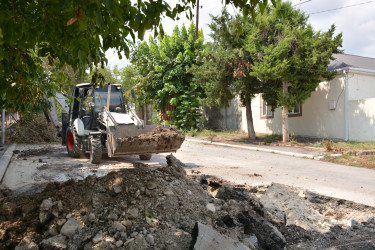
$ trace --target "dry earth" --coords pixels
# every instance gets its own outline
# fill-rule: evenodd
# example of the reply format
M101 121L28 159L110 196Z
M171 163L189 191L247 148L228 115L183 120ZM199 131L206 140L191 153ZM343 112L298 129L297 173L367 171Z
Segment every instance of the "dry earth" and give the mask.
M319 249L333 247L337 249L375 249L375 208L319 195L277 184L262 187L238 186L210 176L203 176L198 172L191 176L187 176L182 163L171 154L167 159L168 167L153 169L143 163L134 163L134 168L112 172L103 177L91 176L79 181L72 180L60 183L49 183L43 191L38 193L14 195L10 190L0 189L0 245L2 249L187 249L199 249L199 233L197 229L197 222L208 226L219 234L218 238L230 239L243 249ZM18 152L29 156L31 152Z

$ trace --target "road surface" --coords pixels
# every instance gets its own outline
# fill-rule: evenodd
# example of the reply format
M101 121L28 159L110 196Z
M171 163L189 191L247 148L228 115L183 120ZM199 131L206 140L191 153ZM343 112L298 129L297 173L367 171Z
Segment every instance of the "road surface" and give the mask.
M275 182L305 189L325 195L357 202L375 207L375 171L367 169L346 166L314 160L293 157L263 152L191 142L185 141L179 151L174 155L184 163L188 174L197 171L209 175L214 175L238 184L257 185L267 185ZM14 157L4 177L3 184L14 190L25 191L38 185L42 186L49 181L64 181L71 178L81 179L91 174L103 175L112 170L132 167L131 163L139 160L137 156L128 156L104 161L101 165L93 165L88 162L88 157L83 159L72 159L68 157L66 151L63 147L57 145L53 147L48 146L52 152L41 155L32 155L18 158ZM153 168L166 165L165 154L154 155L148 163ZM30 149L30 146L21 146L17 150Z

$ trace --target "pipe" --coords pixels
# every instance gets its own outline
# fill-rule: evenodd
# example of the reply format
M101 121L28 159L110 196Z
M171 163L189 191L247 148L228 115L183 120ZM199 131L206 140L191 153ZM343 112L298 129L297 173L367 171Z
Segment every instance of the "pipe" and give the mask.
M345 124L345 141L348 141L349 139L349 130L348 113L348 74L347 70L344 70L343 72L345 76L345 93L344 106Z
M109 112L110 105L111 91L111 86L109 83L108 85L107 100L107 108Z
M2 133L2 145L6 144L5 143L5 109L2 109L2 117L1 115L2 119L2 129L1 127Z

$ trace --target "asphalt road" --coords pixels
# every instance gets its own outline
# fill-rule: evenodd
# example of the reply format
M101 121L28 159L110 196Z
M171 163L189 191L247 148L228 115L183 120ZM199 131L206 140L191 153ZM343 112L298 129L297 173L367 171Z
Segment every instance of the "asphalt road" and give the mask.
M188 174L196 170L203 174L214 175L238 184L257 185L266 185L276 182L305 189L325 195L357 202L375 207L375 171L373 170L351 167L314 160L256 151L191 142L185 141L179 151L174 155L184 163ZM53 147L48 146L52 152L37 156L30 156L18 158L14 157L3 179L3 183L10 188L21 192L30 189L34 189L38 185L42 186L51 181L64 181L70 179L82 179L89 175L94 174L101 176L113 170L132 167L131 163L139 160L137 156L120 157L115 159L107 159L100 165L93 165L88 162L88 158L78 159L69 158L64 148L57 145ZM154 155L148 164L152 167L166 166L165 154ZM20 151L30 149L30 146L17 146Z
M345 199L375 207L375 170L345 166L321 161L287 156L270 153L255 151L230 148L230 147L215 146L207 144L201 144L190 142L184 142L183 147L175 155L191 169L199 171L203 174L215 175L239 184L258 185L264 185L274 182L302 188L322 194L338 198Z

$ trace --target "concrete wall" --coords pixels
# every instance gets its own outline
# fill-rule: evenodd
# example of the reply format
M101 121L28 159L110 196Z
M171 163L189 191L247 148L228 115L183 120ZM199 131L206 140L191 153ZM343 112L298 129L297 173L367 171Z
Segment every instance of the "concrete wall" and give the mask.
M344 118L344 92L342 91L344 86L344 76L339 76L330 82L321 82L314 92L311 93L311 97L306 100L302 105L302 116L289 117L289 129L291 134L306 136L310 136L336 138L344 139L345 135ZM261 117L260 95L257 95L252 101L252 107L254 123L254 128L257 133L278 134L282 134L282 112L281 108L277 108L274 112L274 117L266 119ZM335 103L336 109L333 110L329 109L329 103L330 101ZM242 123L242 129L246 132L246 123ZM245 118L245 110L243 110L243 115Z
M236 97L230 103L229 107L225 108L217 108L213 107L213 108L204 107L204 114L207 120L206 127L213 129L224 130L224 129L233 130L237 130L241 129L242 119L241 120L242 114L242 109L240 106L240 101L238 97Z
M339 74L335 79L329 82L321 82L314 92L311 93L311 97L306 100L302 105L302 116L288 117L290 134L305 136L311 136L323 138L330 138L345 139L345 75ZM363 72L349 69L348 78L348 100L349 140L358 141L375 141L375 72ZM281 108L276 109L271 119L266 119L261 117L261 96L257 95L252 101L252 108L255 133L278 134L282 134L282 115ZM240 107L238 99L232 101L231 107L226 110L220 110L220 120L222 128L234 129L238 128L247 132L246 111L244 107ZM240 117L238 117L238 110L242 111ZM330 110L330 104L336 107Z
M348 101L349 123L349 140L362 141L375 141L375 74L355 73L355 71L351 74L349 70L349 84L348 91L349 89Z

